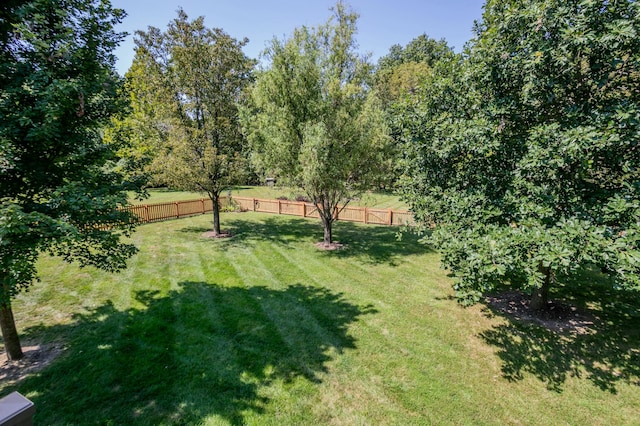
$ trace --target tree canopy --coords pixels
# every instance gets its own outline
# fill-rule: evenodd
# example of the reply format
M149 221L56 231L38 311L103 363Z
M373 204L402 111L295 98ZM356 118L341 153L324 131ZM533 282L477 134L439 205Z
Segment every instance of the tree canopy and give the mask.
M134 63L127 76L133 95L134 110L139 112L143 126L137 126L142 135L151 135L142 142L154 146L153 171L157 178L181 189L206 193L213 202L214 234L220 235L219 202L220 193L234 185L243 183L248 173L244 139L240 130L237 105L249 83L254 62L245 56L241 49L249 40L236 41L221 29L205 27L203 16L191 21L183 10L179 10L177 18L171 22L165 32L153 27L146 32L138 31L136 41L137 48Z
M244 110L243 125L252 147L253 157L259 169L286 184L301 188L317 206L324 228L324 244L332 244L332 225L337 209L347 204L353 195L370 187L372 180L380 170L388 140L387 129L377 97L369 88L372 66L355 52L356 15L340 1L333 10L334 14L327 23L316 28L298 27L291 37L285 40L274 39L264 54L270 65L259 74L251 93L250 106Z
M400 102L406 97L415 96L422 82L427 79L433 68L438 62L451 58L454 54L452 50L443 39L438 41L423 34L410 41L405 47L396 44L391 47L388 54L379 59L373 78L373 85L381 100L385 113L387 121L392 124L402 120L402 109L396 108L396 104ZM394 142L386 160L385 172L379 181L379 186L386 189L395 188L400 171L399 164L403 154L403 150L400 136L397 132L397 126L391 125L391 135Z
M40 252L48 251L66 260L110 270L124 269L126 259L135 252L135 247L119 240L133 229L134 222L128 212L117 209L128 204L125 190L134 188L114 168L118 158L102 138L102 130L118 107L120 81L115 72L113 50L125 35L112 30L125 17L122 10L112 8L107 1L64 2L57 0L3 2L0 6L0 84L0 202L0 324L9 359L21 358L22 354L11 308L11 299L19 291L28 288L36 278L36 261Z
M419 100L404 103L399 131L403 132L407 153L402 192L423 224L436 223L436 228L427 239L442 251L443 263L455 277L457 294L463 301L472 302L501 283L530 289L533 308L544 308L549 288L560 278L572 275L587 267L597 267L614 277L617 288L640 288L640 151L638 147L640 124L640 5L634 1L488 1L464 60L457 58L441 62L421 87Z
M391 46L389 53L378 60L374 79L375 85L385 106L398 100L405 94L415 92L419 84L436 63L452 56L453 52L444 39L436 40L423 34L411 40L404 48L398 44Z

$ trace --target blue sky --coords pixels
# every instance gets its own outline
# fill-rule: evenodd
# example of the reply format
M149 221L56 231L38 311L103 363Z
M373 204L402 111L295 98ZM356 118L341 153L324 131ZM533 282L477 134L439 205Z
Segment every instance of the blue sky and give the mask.
M244 50L249 57L256 58L265 47L267 42L275 37L282 38L292 33L293 29L302 25L313 26L326 22L330 15L329 9L335 4L335 0L112 0L112 6L126 10L128 15L117 30L131 33L116 51L118 71L123 75L131 64L134 53L133 33L137 30L146 30L148 26L154 26L164 30L169 22L176 17L177 8L182 7L191 19L204 15L206 26L221 28L233 37L239 39L247 37L250 41ZM362 53L371 53L374 61L385 55L393 44L405 45L414 38L424 33L435 39L443 38L459 52L472 35L473 21L481 19L483 0L351 0L346 2L359 14L357 40Z

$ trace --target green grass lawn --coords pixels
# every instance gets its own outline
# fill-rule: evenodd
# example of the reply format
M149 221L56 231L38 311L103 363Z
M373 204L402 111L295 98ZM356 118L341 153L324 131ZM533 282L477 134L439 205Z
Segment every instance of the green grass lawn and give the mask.
M350 205L363 207L378 208L385 209L390 208L398 210L408 210L407 205L399 199L396 195L384 193L366 193L357 199L351 201ZM232 196L268 199L276 199L280 197L287 197L288 199L295 200L298 194L286 188L261 186L243 186L232 190ZM148 204L197 199L203 198L203 194L191 192L169 190L162 188L148 190L150 197L142 201L134 201L134 203L146 203Z
M50 365L15 384L2 383L2 396L16 389L36 403L36 425L85 424L326 425L525 424L529 425L570 424L637 424L640 407L640 325L638 296L598 291L600 284L593 275L585 275L584 290L570 292L573 282L552 295L592 309L598 320L584 334L556 333L528 324L509 320L481 305L464 310L452 298L451 282L439 267L439 256L407 234L398 242L394 228L338 222L335 231L336 239L348 246L345 250L329 252L317 249L313 243L321 239L322 229L315 220L250 213L224 213L222 227L233 232L234 238L216 240L201 237L211 224L209 215L141 226L133 238L140 249L125 272L112 274L69 266L53 258L43 258L39 264L42 281L16 300L14 311L25 345L44 344L61 348L62 352Z

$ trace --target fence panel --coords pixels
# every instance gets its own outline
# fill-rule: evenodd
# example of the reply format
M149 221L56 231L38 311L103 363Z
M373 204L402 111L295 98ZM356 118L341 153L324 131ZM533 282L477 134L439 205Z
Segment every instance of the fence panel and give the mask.
M341 211L339 212L338 217L339 220L349 221L356 222L363 222L363 208L355 207L346 207Z
M156 204L151 204L147 205L149 213L149 222L154 222L164 220L171 218L177 218L178 216L176 213L175 203L160 203Z
M309 203L305 203L305 216L303 217L315 218L320 219L320 215L316 205Z
M250 198L233 197L232 199L232 203L235 203L241 210L246 211L254 211L257 200Z
M293 201L280 201L280 214L302 216L301 208L304 204L304 203Z
M279 200L274 200L256 199L256 207L255 211L269 213L273 213L278 214L279 212L278 208Z
M413 226L416 224L412 213L404 211L393 211L392 225L397 226Z
M375 209L367 209L367 223L372 224L376 224L385 225L389 223L389 210Z
M148 210L147 206L143 205L132 205L134 206L129 206L123 209L126 211L128 211L134 214L137 220L137 222L141 222L144 223L149 221L147 215L144 213Z
M193 215L202 214L205 212L203 202L202 200L190 200L176 203L179 216L189 216Z

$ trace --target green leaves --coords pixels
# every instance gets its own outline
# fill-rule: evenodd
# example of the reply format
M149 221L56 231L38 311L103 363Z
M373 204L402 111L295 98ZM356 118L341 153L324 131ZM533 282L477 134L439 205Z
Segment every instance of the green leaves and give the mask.
M146 156L151 157L149 171L156 183L168 184L176 188L205 193L214 201L214 229L220 233L217 206L217 199L224 189L246 182L249 171L245 139L240 130L238 106L252 78L253 61L245 56L241 49L249 40L237 41L219 28L205 28L203 16L191 21L183 10L179 10L177 18L170 22L166 31L151 27L147 32L138 31L136 40L137 50L133 65L127 74L133 112L132 133L139 141L137 148Z
M117 210L128 202L124 191L132 187L112 166L120 159L102 140L101 130L119 107L117 91L121 83L115 72L112 50L124 36L112 29L125 16L122 11L112 9L107 1L64 2L53 0L13 2L3 9L5 21L0 38L0 84L3 89L0 98L0 172L0 303L7 304L13 295L29 286L36 277L35 263L39 252L50 251L60 254L67 260L111 270L119 270L125 266L125 259L135 252L135 247L120 242L120 236L129 234L134 224L130 214Z
M278 178L280 183L300 187L319 207L325 228L329 228L338 204L345 204L356 194L370 187L383 165L385 151L389 146L388 132L379 101L369 88L370 64L356 53L354 36L357 16L339 2L334 10L333 21L314 29L304 27L296 29L292 37L283 41L274 39L264 55L271 61L270 67L259 74L252 89L249 102L242 113L243 129L251 144L254 163L262 173Z
M430 241L443 252L443 264L453 272L459 297L469 301L502 283L531 289L543 286L549 279L576 274L582 268L596 265L616 278L619 287L637 288L637 245L640 152L637 148L640 105L640 44L634 36L640 24L640 6L635 2L506 2L488 1L476 38L462 61L440 61L422 85L418 99L397 106L405 118L394 123L405 142L406 152L403 192L419 219L428 224L435 220L438 226Z
M146 133L155 133L155 157L152 169L156 179L179 188L219 195L224 189L242 182L247 173L244 144L239 125L237 104L250 80L253 63L242 52L242 47L247 41L237 41L218 28L205 28L203 16L191 21L181 9L165 32L152 28L146 33L138 31L136 60L128 75L132 96L132 105L143 125L137 128Z

